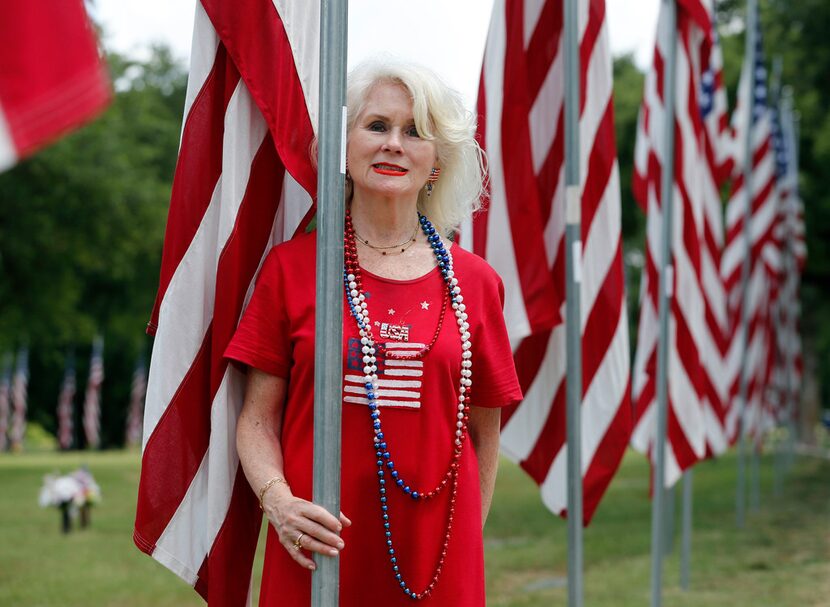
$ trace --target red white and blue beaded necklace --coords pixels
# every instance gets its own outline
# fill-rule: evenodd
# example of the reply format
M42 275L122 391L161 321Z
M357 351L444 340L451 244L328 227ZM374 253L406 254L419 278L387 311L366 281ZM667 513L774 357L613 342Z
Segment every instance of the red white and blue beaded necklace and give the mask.
M387 440L383 433L378 402L378 382L376 357L379 347L372 332L367 303L363 290L354 232L350 214L347 208L345 219L344 283L347 303L356 322L361 340L364 382L373 431L373 451L375 451L381 512L387 547L393 575L404 593L414 600L424 599L431 594L441 573L446 556L452 528L461 455L466 441L472 381L472 357L468 318L458 282L454 274L452 255L443 244L440 235L428 219L419 213L419 223L433 251L455 315L461 341L462 355L457 404L455 410L454 450L448 469L434 488L427 491L419 491L407 483L395 466ZM448 485L451 491L447 522L441 553L430 582L422 592L414 592L405 580L395 553L386 487L394 485L413 500L425 502L439 495ZM430 346L436 341L443 317L443 309L441 321ZM419 357L427 354L429 347L418 353Z

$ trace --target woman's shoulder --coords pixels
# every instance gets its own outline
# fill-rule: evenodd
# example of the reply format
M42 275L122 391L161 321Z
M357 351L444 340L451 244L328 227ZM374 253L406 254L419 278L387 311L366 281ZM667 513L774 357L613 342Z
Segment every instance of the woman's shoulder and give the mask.
M283 262L294 263L311 260L313 263L316 252L316 229L312 231L300 234L288 240L272 246L268 254L268 259L272 259L279 260Z
M453 244L452 250L454 270L458 276L463 277L467 281L473 279L479 281L485 285L498 287L502 282L501 278L485 259L474 253L461 247L457 244Z

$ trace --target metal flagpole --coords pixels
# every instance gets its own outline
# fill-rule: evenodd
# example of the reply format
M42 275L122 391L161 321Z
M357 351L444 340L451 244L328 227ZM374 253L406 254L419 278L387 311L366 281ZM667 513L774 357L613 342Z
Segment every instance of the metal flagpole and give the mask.
M564 102L565 122L566 237L566 345L567 451L568 565L568 607L581 607L583 603L583 519L581 453L581 416L582 382L580 291L581 285L581 195L580 191L579 140L580 78L578 0L565 0L564 5L564 50L565 72Z
M748 289L752 264L751 255L751 232L750 227L753 195L752 184L752 125L754 113L755 77L755 55L757 20L757 0L747 0L747 12L745 50L745 65L747 70L748 88L746 99L746 127L744 135L744 165L743 169L744 184L745 212L743 228L743 237L745 244L745 254L742 266L741 289L741 328L740 332L742 343L740 370L737 429L739 442L737 458L738 462L736 497L736 523L739 528L743 528L745 524L746 494L745 462L746 458L745 416L748 391L747 367L749 339L748 333L749 325L747 316L748 308Z
M782 329L786 326L788 289L789 285L789 239L785 236L782 252L782 270L785 277L778 300L774 310L775 336L780 335ZM779 141L784 142L782 116L781 111L783 99L781 87L781 76L783 68L783 60L781 55L776 55L773 60L771 87L771 103L776 109L778 117ZM784 451L782 441L776 440L774 463L774 475L773 492L775 497L780 497L782 490L783 465ZM780 408L784 411L789 411L789 338L785 336L784 342L785 346L779 353L784 370L784 396ZM776 178L782 177L786 180L786 175L779 176L776 170ZM780 198L777 205L782 206Z
M674 550L675 528L676 485L672 485L671 487L665 488L664 514L665 522L665 555L669 555Z
M665 541L663 537L664 524L665 474L665 456L668 409L668 364L670 300L673 281L673 270L671 262L672 217L674 180L674 136L676 85L677 39L677 9L675 0L662 0L667 22L665 31L669 37L665 73L663 118L664 139L661 193L662 226L661 233L662 256L660 262L659 291L659 331L657 373L657 416L653 447L655 460L654 468L652 508L652 570L651 607L659 607L662 603L662 563Z
M691 550L692 533L693 483L693 469L689 468L683 475L683 495L681 554L680 585L683 590L689 590Z
M791 161L794 165L796 178L795 191L799 192L798 184L800 149L800 113L794 109L792 88L788 86L784 89L789 108L792 114L793 141L794 142ZM795 455L795 445L797 438L797 429L796 420L802 417L796 413L801 403L801 391L799 386L792 407L792 411L789 422L790 427L788 456L786 468L788 473L793 466ZM790 301L792 318L797 318L800 308L800 304L798 288L799 278ZM794 380L794 364L788 379ZM798 339L797 333L793 332L791 338L794 342ZM800 204L800 194L795 197L795 204ZM795 344L791 344L791 354L795 355ZM794 386L790 385L787 390L791 390Z
M314 414L313 499L338 518L340 510L341 431L343 252L346 107L345 102L348 8L348 0L321 0L320 82L317 231ZM339 600L339 561L337 557L316 555L317 568L312 576L312 607L337 607Z

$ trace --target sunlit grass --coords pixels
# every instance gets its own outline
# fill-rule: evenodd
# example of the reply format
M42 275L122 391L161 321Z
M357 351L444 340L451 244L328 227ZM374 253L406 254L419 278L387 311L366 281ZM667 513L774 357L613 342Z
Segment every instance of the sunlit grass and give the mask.
M0 455L0 605L43 607L101 606L124 607L202 605L201 599L187 586L133 546L131 537L140 459L136 452ZM743 532L734 525L735 460L728 456L717 462L706 462L695 468L694 525L691 590L685 593L678 588L679 538L666 561L664 577L664 604L668 607L826 607L830 589L830 463L815 459L799 459L785 482L782 497L772 496L772 457L762 461L762 508L750 516ZM566 606L567 523L551 515L541 504L536 486L517 468L505 460L501 466L494 505L485 532L488 602L491 607ZM643 456L629 454L584 536L585 606L639 607L649 603L650 573L650 504L648 498L648 468ZM93 510L92 528L62 536L57 510L37 508L37 497L43 475L53 471L66 472L87 463L102 488L103 502ZM675 530L679 533L680 503L677 499ZM261 567L261 549L255 567Z

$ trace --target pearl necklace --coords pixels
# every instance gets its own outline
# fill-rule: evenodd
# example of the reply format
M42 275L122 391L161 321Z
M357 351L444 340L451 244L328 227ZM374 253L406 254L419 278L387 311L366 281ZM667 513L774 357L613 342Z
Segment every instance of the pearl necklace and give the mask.
M377 348L371 326L366 298L362 291L362 280L350 214L347 209L345 220L345 244L344 283L347 302L358 326L363 356L364 387L366 391L373 432L373 449L377 458L380 505L387 546L393 575L404 593L410 598L420 600L431 594L442 570L448 548L454 513L461 456L466 439L472 381L472 357L468 318L460 287L452 269L452 257L435 229L425 216L419 214L419 223L433 251L455 314L462 346L461 372L459 382L459 396L457 402L453 457L448 469L434 488L425 492L413 489L396 469L389 447L382 430L379 407L377 403L378 385L376 358ZM422 592L414 592L403 578L395 555L387 497L387 473L397 487L414 500L422 502L434 498L450 483L451 489L450 503L442 550L431 581Z

